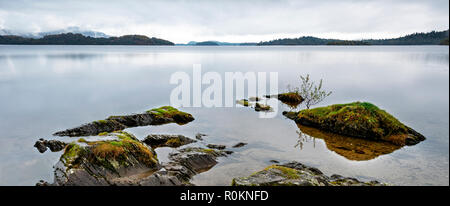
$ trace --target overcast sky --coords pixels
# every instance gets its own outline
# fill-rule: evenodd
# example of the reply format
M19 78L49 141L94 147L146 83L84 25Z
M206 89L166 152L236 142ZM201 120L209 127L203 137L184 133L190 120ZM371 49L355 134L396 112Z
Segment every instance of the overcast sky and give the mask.
M5 29L22 32L38 32L62 29L71 26L77 26L84 29L99 31L115 36L129 34L140 34L162 38L177 43L185 43L189 41L198 41L215 40L233 42L256 42L287 37L296 37L307 35L329 38L351 39L396 37L415 32L425 32L433 30L446 30L449 26L449 0L268 0L195 0L189 1L175 0L171 1L165 0L126 0L67 1L51 0L0 0L0 29Z

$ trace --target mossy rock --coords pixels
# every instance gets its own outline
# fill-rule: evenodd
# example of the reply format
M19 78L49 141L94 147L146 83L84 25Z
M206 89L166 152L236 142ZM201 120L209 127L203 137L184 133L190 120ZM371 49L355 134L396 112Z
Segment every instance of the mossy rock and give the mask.
M104 120L100 120L85 124L75 128L69 129L63 131L57 132L53 135L60 136L68 136L73 137L88 136L97 135L101 136L106 134L110 132L117 131L132 127L144 126L153 125L159 125L171 123L176 123L180 125L186 124L194 120L194 118L191 114L180 111L170 106L164 106L162 107L153 109L146 112L142 114L135 114L119 116L111 116Z
M60 168L56 170L63 173L55 172L55 180L58 185L98 185L105 182L108 182L113 179L146 171L158 168L159 166L158 160L155 152L136 139L134 135L124 132L115 132L106 135L117 137L113 140L89 141L85 139L81 139L68 145L60 158Z
M176 123L181 125L186 124L196 119L190 114L185 112L183 112L170 106L163 106L163 107L152 109L146 112L152 115L153 113L157 120L163 120L172 119L172 121Z
M276 98L282 102L283 103L287 105L291 108L294 109L298 107L304 100L304 98L297 92L286 92L288 93L283 93L276 95L267 95L264 97L269 98Z
M254 105L251 103L246 99L243 99L241 100L236 101L237 104L247 107Z
M255 111L270 111L273 109L268 105L258 103L256 103L255 106Z
M329 177L325 175L317 168L307 166L297 162L291 162L284 164L277 164L269 166L262 170L254 173L247 177L233 178L231 185L234 186L381 186L386 185L375 181L367 182L363 182L353 178L343 177L339 175L333 175Z
M196 142L196 140L191 139L182 135L176 135L156 134L150 134L142 141L146 144L150 146L155 149L155 148L162 147L170 147L175 148L188 144Z
M380 109L373 104L366 102L352 102L354 103L342 104L337 104L329 106L303 110L298 113L295 118L296 122L302 125L309 126L344 135L372 140L383 141L387 141L397 145L413 145L425 140L425 137L402 123L394 117L385 111ZM292 117L292 113L285 113L288 115Z
M299 104L304 101L304 99L301 95L296 92L289 92L285 93L282 93L277 95L277 98L281 101L287 103L297 103Z

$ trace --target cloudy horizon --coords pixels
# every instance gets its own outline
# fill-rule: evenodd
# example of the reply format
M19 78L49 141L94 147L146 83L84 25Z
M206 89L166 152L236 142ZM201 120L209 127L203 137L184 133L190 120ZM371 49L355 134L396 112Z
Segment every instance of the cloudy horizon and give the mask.
M177 43L186 43L190 41L203 41L214 40L228 42L256 42L282 38L293 38L303 36L313 36L323 38L333 38L350 40L392 38L418 32L423 32L447 30L449 26L449 2L445 0L424 1L416 0L409 1L403 0L362 0L358 1L352 0L333 1L329 0L316 1L304 0L267 0L253 1L249 0L237 1L202 0L194 1L182 0L164 1L160 0L144 1L135 0L126 2L99 0L94 2L90 1L61 1L43 0L39 1L21 0L14 1L0 0L0 28L22 33L34 33L58 30L72 27L101 32L114 36L119 36L129 34L138 34L165 39Z

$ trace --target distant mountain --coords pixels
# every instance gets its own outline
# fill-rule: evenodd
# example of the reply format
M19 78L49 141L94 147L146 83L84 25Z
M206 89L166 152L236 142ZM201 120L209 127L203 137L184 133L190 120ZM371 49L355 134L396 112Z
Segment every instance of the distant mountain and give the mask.
M174 45L174 43L166 40L155 38L154 37L150 38L146 36L138 35L127 35L119 37L99 38L95 38L87 36L80 34L68 33L64 33L66 34L47 35L41 38L37 39L18 36L12 35L4 35L0 36L0 44L10 44L33 45Z
M272 40L273 41L261 42L256 45L262 46L260 45L325 45L330 42L335 41L340 41L336 39L323 39L310 36L303 36L305 37L293 38L288 38Z
M246 46L255 45L258 43L232 43L228 42L212 41L205 41L201 42L191 41L186 44L178 44L176 45L183 46L219 46Z
M449 36L449 30L444 30L446 31L439 31L441 32L434 31L426 33L416 33L404 36L404 37L390 39L370 40L364 40L371 44L376 45L439 45L443 39L450 37Z
M203 42L198 42L194 45L199 46L217 46L221 45L217 42L213 41L207 41Z
M41 38L48 35L62 34L67 33L81 34L88 37L99 38L109 38L110 36L104 33L95 31L87 30L80 29L79 27L69 27L65 29L64 29L46 32L41 32L36 34L35 36L39 38Z
M318 38L310 36L306 36L298 38L292 38L278 39L270 41L261 42L256 45L439 45L443 40L449 36L449 30L438 32L434 31L426 33L417 33L398 38L373 40L373 39L358 41L350 41L334 39L326 39Z

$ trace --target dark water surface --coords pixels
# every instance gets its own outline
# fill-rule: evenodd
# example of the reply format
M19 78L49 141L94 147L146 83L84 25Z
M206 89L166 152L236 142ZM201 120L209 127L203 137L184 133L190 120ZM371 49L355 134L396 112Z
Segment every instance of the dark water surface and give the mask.
M171 73L178 71L192 73L192 64L201 64L203 72L278 72L280 89L284 90L288 84L295 86L299 84L299 75L310 74L313 80L324 79L324 87L335 92L318 106L356 101L369 101L392 114L404 123L426 136L427 140L414 146L397 148L382 145L384 153L373 152L366 142L355 140L342 142L342 138L307 130L306 134L314 134L315 138L302 134L296 124L282 116L281 111L290 109L276 101L280 108L276 117L269 119L258 118L259 114L249 108L185 108L181 109L193 114L196 120L184 126L173 124L128 129L140 139L151 133L183 134L193 138L197 132L208 134L203 144L214 143L231 146L239 142L250 143L244 147L231 150L236 152L229 157L220 159L219 164L210 170L194 177L193 183L200 185L229 185L233 177L246 176L271 164L269 160L288 161L295 160L318 168L328 175L335 173L367 180L373 179L398 185L449 185L449 51L447 46L379 46L329 47L325 46L221 47L72 46L71 46L0 46L0 185L33 185L41 179L52 181L53 167L61 153L48 152L41 154L32 146L38 138L70 140L69 138L51 137L54 132L110 116L142 112L152 108L169 104L170 92L176 85L169 84ZM163 155L170 152L170 148L159 148L158 153L161 161L167 161Z

